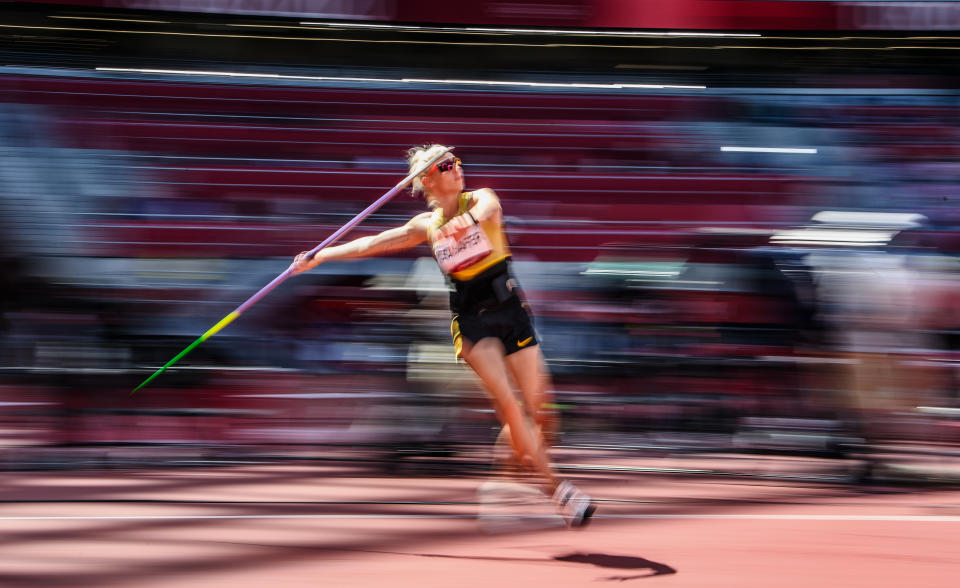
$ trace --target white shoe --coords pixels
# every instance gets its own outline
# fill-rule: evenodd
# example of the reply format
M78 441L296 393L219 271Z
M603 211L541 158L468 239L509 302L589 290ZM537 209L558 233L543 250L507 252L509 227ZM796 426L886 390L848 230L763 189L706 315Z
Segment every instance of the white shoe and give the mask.
M582 527L588 524L596 509L590 497L568 481L563 481L557 488L554 494L553 499L569 527Z
M504 482L485 482L478 490L479 513L478 520L484 532L491 533L500 533L530 531L561 527L565 526L565 521L561 516L553 512L548 497L536 487L524 484Z

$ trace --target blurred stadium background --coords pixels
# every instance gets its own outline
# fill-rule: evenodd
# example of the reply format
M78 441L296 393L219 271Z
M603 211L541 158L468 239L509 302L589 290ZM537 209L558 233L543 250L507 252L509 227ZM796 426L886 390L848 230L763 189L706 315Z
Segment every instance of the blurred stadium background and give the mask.
M923 465L921 480L947 478L960 441L958 390L958 184L960 5L949 2L482 0L463 7L446 2L92 0L68 2L6 2L0 5L0 460L7 468L228 462L238 459L354 457L387 467L441 455L468 465L495 438L494 420L475 381L451 357L444 283L426 248L388 258L329 264L291 280L136 396L130 390L232 309L403 177L405 148L427 141L456 145L470 187L492 187L504 202L517 272L532 304L565 422L561 445L641 453L808 456L846 465L838 479L860 480L890 463ZM423 205L403 194L353 232L355 237L402 223Z

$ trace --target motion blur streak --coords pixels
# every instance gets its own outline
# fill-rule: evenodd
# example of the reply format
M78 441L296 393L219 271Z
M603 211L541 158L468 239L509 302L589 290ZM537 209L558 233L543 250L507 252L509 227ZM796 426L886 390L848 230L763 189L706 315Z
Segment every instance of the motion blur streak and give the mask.
M937 36L750 32L749 48L676 29L592 36L580 46L554 44L563 23L474 23L473 30L421 31L397 21L353 31L348 22L277 37L264 32L302 22L133 12L50 11L57 18L130 20L130 34L103 27L50 27L44 12L23 9L4 24L0 81L0 445L11 468L46 463L77 466L102 447L129 447L114 466L202 456L207 460L338 455L389 457L373 464L396 468L395 458L443 456L444 463L487 467L472 449L492 441L494 417L475 383L452 358L445 283L425 247L387 258L326 264L289 282L228 327L218 320L405 174L404 150L423 141L456 145L469 188L492 187L502 199L514 261L554 378L565 446L689 456L704 451L785 457L775 475L792 476L796 458L812 459L815 480L910 477L926 482L955 479L958 432L958 245L958 96L949 55L958 38L941 30ZM130 398L129 390L213 323L225 327L146 392ZM418 199L391 201L356 230L361 236L399 225L423 209ZM405 48L396 52L355 46L366 40ZM482 47L473 46L478 28L510 32L484 36ZM428 33L445 47L418 47Z

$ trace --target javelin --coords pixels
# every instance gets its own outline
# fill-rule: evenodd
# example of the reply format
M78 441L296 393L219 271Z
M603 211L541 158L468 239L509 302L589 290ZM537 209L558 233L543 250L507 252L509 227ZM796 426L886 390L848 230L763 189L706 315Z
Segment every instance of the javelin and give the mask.
M220 331L268 293L294 273L294 268L291 266L235 309L140 384L132 391L131 395L144 387L199 345ZM309 258L345 234L389 200L415 178L426 171L453 148L447 148L408 175L390 190L319 244L307 253Z

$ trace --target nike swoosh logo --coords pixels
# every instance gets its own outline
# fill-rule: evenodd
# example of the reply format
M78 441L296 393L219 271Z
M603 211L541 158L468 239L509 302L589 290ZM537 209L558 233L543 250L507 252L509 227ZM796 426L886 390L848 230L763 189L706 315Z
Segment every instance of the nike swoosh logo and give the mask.
M523 347L524 347L532 341L533 337L532 336L522 340L518 340L517 343L518 347L522 348Z

